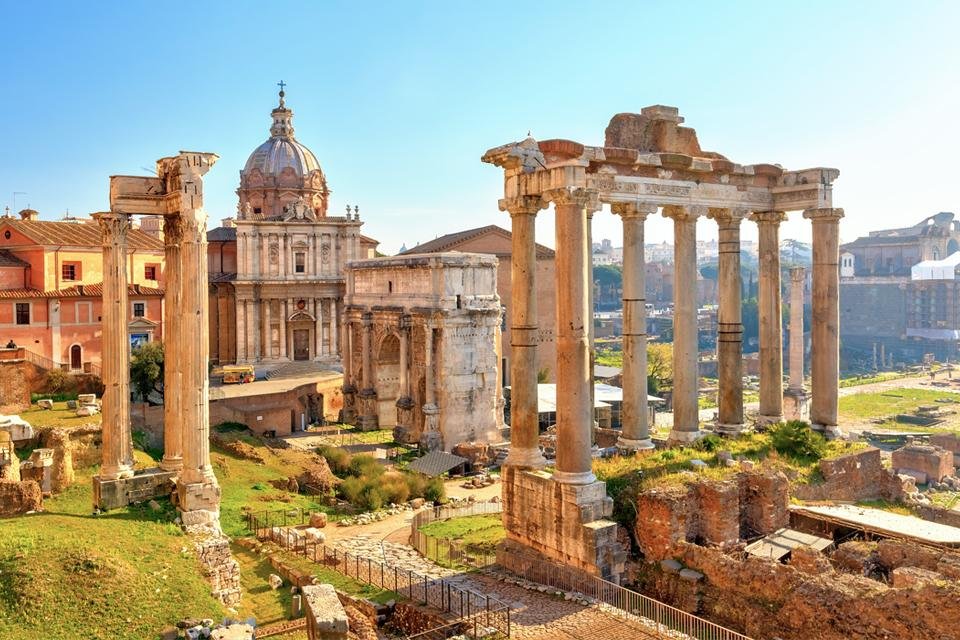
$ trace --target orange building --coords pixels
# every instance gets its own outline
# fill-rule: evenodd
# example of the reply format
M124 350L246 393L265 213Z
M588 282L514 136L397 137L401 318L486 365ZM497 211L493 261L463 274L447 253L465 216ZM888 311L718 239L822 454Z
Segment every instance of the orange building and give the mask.
M20 218L0 217L0 349L11 342L48 361L47 366L59 366L68 370L98 373L101 358L102 248L101 232L96 222L89 220L41 221L36 211L27 209L20 212ZM129 332L132 345L159 339L162 335L163 244L160 240L134 228L129 235L128 281L129 285Z

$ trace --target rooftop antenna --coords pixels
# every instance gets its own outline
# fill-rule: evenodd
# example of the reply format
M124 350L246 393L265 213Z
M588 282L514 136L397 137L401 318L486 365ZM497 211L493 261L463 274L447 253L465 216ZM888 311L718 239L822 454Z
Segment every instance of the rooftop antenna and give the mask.
M143 166L139 167L144 171L151 173L151 174L159 176L157 172L156 168L150 168Z
M14 191L13 193L12 191L13 201L13 208L15 212L16 210L16 200L18 195L27 195L27 192L22 192Z

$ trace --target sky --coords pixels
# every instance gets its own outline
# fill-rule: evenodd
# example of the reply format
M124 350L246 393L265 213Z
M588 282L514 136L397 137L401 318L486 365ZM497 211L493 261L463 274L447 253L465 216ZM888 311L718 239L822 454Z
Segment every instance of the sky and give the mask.
M315 2L89 3L0 0L0 205L15 211L29 204L47 220L108 209L108 176L147 173L158 158L183 150L214 151L221 158L205 179L206 204L213 226L235 213L239 172L251 152L266 139L280 79L284 81L298 139L318 156L331 188L330 213L338 216L347 204L359 206L365 234L379 239L386 254L448 233L493 223L509 228L509 216L496 210L502 191L502 171L479 161L484 150L532 135L601 145L610 116L655 104L676 105L703 146L742 164L777 163L791 170L822 165L840 169L833 205L846 209L840 236L848 241L872 229L910 225L938 211L960 211L960 182L955 157L960 145L960 38L960 2L695 2ZM619 220L605 211L594 216L594 239L621 240ZM656 216L647 222L647 242L671 240L671 222ZM782 229L783 238L809 239L809 226L796 211ZM553 247L552 212L541 212L537 225L538 241ZM715 238L715 222L701 220L698 237ZM743 238L756 238L755 224L745 222Z

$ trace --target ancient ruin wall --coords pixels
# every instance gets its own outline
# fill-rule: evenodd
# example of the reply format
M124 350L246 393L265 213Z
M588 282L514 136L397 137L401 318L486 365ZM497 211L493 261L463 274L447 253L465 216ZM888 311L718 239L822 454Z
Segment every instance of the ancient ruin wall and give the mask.
M854 502L861 500L884 498L892 501L899 500L903 495L902 483L893 473L883 467L880 450L872 447L862 451L820 461L819 469L824 481L818 484L798 485L793 486L794 495L801 500L830 500Z

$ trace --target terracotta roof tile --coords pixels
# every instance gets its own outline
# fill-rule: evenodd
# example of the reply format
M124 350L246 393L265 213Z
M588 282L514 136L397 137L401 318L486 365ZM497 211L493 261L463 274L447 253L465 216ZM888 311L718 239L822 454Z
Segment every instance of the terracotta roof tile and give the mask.
M63 289L46 291L28 288L0 290L0 298L7 299L86 297L100 298L103 294L103 282L91 284L83 284ZM135 296L161 296L165 293L162 289L132 284L128 286L128 295Z
M7 250L0 250L0 267L29 267L30 264L22 260Z
M95 223L85 222L81 223L73 222L9 219L2 219L0 223L0 227L9 227L29 238L40 245L56 245L102 247L102 238L99 226ZM128 236L128 244L131 249L142 249L163 251L164 247L162 241L138 229L131 229Z
M490 233L495 233L503 236L508 239L512 238L511 232L496 225L489 225L482 227L448 234L418 245L407 250L399 255L407 255L425 253L434 253L455 250L456 246L468 240ZM538 258L551 258L555 257L555 251L538 243L536 246ZM498 255L510 255L509 251Z

